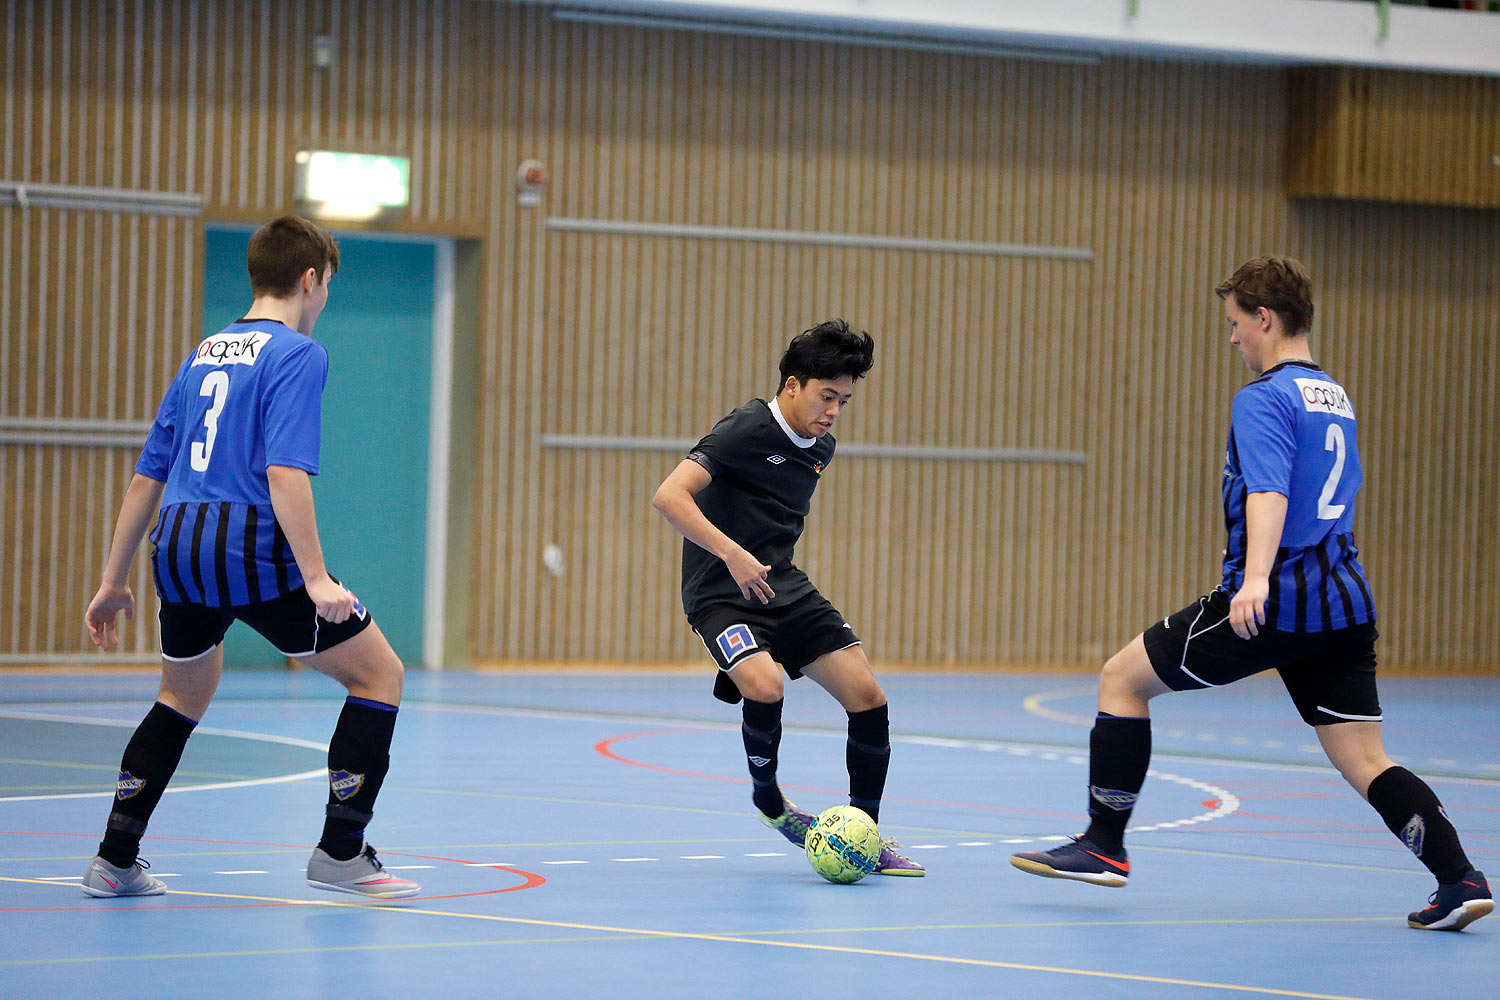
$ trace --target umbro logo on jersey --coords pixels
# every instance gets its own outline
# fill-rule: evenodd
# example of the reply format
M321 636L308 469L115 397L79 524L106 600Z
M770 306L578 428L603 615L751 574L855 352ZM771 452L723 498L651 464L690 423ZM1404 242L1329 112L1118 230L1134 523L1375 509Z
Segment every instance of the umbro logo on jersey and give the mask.
M257 359L259 350L271 339L271 334L254 330L240 333L220 333L206 339L198 346L191 365L213 365L217 366L233 364L254 365Z
M780 465L786 461L785 457L779 454L771 454L767 460L774 465Z

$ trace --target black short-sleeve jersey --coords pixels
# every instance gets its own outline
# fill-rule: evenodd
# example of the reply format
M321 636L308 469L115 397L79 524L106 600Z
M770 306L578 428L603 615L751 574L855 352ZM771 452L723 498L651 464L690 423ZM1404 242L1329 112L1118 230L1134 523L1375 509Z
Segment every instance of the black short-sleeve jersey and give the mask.
M722 418L686 457L710 473L713 481L694 497L707 519L771 569L767 579L775 595L768 606L782 607L813 591L813 584L791 561L816 487L836 448L832 435L826 435L805 446L778 422L767 401L756 398ZM682 596L685 611L689 616L710 603L747 603L722 560L690 541L684 540L682 563Z

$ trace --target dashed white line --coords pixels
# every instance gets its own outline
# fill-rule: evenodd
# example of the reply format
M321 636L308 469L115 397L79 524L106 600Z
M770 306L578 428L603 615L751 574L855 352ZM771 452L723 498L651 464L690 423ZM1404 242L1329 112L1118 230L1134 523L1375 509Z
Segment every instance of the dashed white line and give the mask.
M651 862L658 861L661 859L649 857L638 857L634 858L616 858L611 860L618 862L627 863L636 862Z

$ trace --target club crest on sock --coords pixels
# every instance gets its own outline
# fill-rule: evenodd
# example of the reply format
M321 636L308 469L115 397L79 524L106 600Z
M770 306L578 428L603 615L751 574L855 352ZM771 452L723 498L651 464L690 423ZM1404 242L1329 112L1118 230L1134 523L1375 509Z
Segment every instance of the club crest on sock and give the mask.
M1091 798L1095 801L1108 808L1117 811L1129 810L1133 808L1138 798L1138 793L1131 793L1120 790L1108 789L1091 785L1089 789Z
M146 783L145 779L139 778L126 771L121 771L118 778L116 796L118 800L125 800L133 797L140 792Z
M1425 821L1420 814L1414 814L1401 831L1400 838L1413 854L1419 858L1422 856L1426 830Z
M341 770L329 770L330 787L333 795L342 802L359 792L365 779L365 774L356 774Z

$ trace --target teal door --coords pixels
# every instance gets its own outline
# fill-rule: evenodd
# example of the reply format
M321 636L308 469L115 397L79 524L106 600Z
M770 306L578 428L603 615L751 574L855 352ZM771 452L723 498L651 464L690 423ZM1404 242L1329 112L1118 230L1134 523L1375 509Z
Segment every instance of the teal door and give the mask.
M428 483L428 460L436 250L433 243L336 233L341 257L341 269L331 282L329 300L313 335L329 351L330 371L323 399L321 470L313 483L320 539L328 567L369 609L399 656L412 668L421 664ZM252 301L244 262L251 230L225 228L207 230L203 335L209 335L243 315ZM281 665L282 656L248 627L237 623L225 642L225 662L233 667Z

